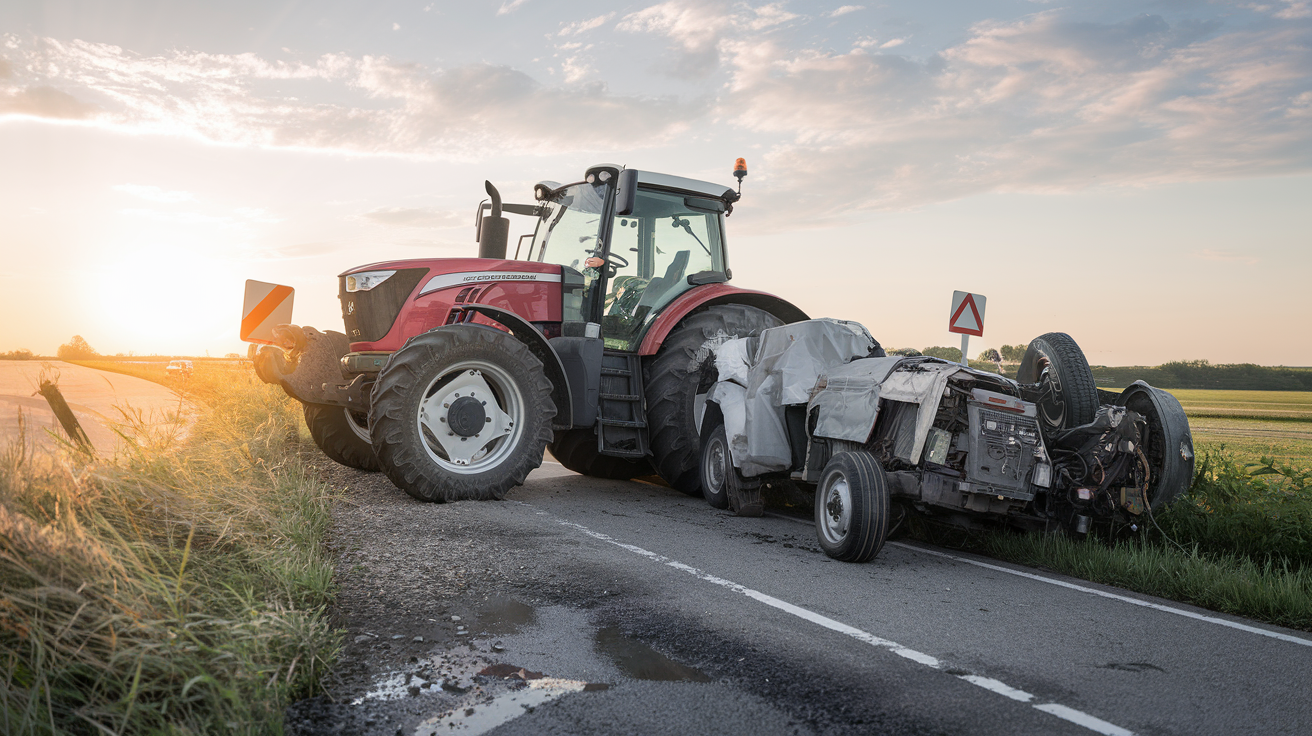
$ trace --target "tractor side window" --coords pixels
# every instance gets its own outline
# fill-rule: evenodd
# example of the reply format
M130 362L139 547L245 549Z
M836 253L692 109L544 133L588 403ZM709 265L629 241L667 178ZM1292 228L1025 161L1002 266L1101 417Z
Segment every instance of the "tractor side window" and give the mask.
M616 269L608 284L602 326L607 348L630 350L644 327L667 304L692 287L686 280L689 275L705 271L724 271L720 213L691 207L684 195L639 189L632 216L615 217L612 229L610 251ZM622 265L618 256L628 263Z

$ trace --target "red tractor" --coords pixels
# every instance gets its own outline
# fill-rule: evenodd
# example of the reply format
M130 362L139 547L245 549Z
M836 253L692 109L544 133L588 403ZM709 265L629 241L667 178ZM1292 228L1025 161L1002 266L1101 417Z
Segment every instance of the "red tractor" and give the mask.
M399 488L424 501L500 498L542 462L545 447L564 466L587 475L623 480L656 472L672 486L691 495L701 495L699 429L707 391L717 379L712 348L727 339L807 318L800 309L775 295L732 287L724 224L740 194L725 185L600 164L574 184L538 183L533 204L504 204L492 184L477 213L479 257L388 261L353 268L338 277L345 334L283 325L273 331L283 348L265 347L254 357L257 374L303 403L305 419L318 446L334 461L363 470L382 470ZM503 213L535 218L534 231L519 238L513 259L506 256L510 223ZM740 158L734 173L740 182L747 168Z

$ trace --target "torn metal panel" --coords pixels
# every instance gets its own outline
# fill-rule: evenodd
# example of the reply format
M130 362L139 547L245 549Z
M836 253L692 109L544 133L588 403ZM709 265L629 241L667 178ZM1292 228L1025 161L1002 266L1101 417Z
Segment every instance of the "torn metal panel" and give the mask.
M719 380L732 382L745 388L748 384L748 378L753 360L752 342L757 342L750 338L736 338L724 342L716 348L715 357L715 362Z
M817 381L817 390L808 405L808 413L819 408L818 423L813 433L817 436L863 443L869 438L878 415L881 393L881 385L890 372L906 359L901 357L858 359L846 364L832 367Z
M790 469L792 465L792 452L785 425L784 405L807 404L820 375L835 367L869 354L876 344L864 327L854 322L829 319L816 319L763 330L748 376L746 403L747 453L739 467L745 477Z

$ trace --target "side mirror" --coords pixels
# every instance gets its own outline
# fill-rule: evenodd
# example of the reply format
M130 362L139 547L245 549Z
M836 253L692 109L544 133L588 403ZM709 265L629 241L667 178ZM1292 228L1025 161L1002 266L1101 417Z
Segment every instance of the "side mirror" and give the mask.
M620 216L632 215L635 207L638 172L634 170L626 169L620 172L617 186L615 215Z

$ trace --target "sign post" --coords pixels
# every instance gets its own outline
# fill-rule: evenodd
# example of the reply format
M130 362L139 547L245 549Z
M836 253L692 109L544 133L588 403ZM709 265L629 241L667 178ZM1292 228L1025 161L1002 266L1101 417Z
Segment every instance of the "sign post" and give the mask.
M949 324L949 332L962 334L961 350L962 356L961 361L962 365L968 366L968 343L970 335L983 336L986 299L983 295L960 291L954 291L951 306Z

